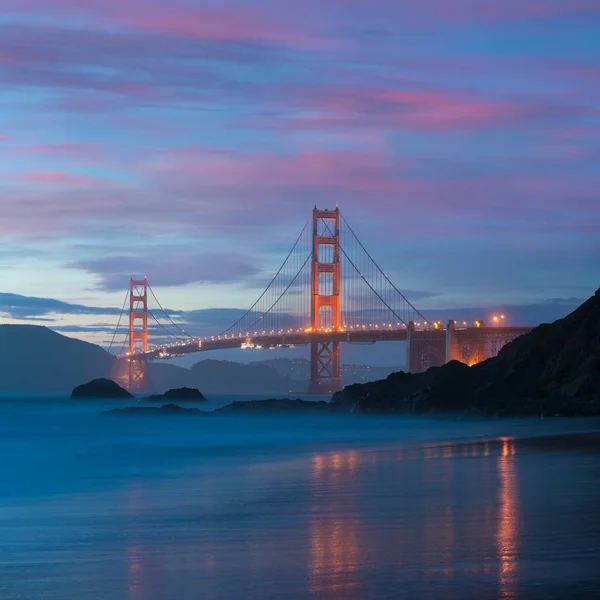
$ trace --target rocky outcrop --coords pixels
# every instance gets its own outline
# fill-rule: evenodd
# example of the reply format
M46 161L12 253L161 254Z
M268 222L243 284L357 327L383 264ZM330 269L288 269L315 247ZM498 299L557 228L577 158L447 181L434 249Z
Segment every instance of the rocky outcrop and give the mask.
M170 403L161 407L152 407L134 406L104 411L100 414L109 415L144 415L161 416L165 415L188 416L192 415L209 414L196 408L183 408L173 403Z
M130 399L134 397L126 390L113 381L108 379L101 378L95 379L85 384L75 387L71 394L71 399L82 398L118 399Z
M194 388L183 387L183 388L172 389L161 395L152 395L145 399L151 401L196 401L194 402L202 401L206 401L206 398L198 389Z
M278 399L272 398L259 401L237 401L223 407L212 412L215 413L227 414L236 413L292 413L300 412L304 413L323 412L331 412L332 406L329 402L321 401L316 402L297 399Z
M421 374L394 373L384 380L348 387L333 396L332 402L358 413L384 413L469 412L474 414L572 416L600 415L600 289L595 295L568 316L551 324L544 324L506 345L497 356L472 367L454 361Z

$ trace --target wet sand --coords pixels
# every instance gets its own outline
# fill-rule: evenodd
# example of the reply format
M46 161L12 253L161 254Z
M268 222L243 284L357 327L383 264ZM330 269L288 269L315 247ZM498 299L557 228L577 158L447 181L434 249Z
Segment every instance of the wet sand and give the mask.
M114 465L97 477L78 475L77 485L54 493L5 498L0 511L0 596L3 600L45 598L65 600L99 599L180 600L298 599L373 600L399 598L464 599L525 599L592 598L600 595L600 433L546 435L534 428L540 438L503 437L473 442L453 441L438 443L413 441L379 450L319 450L258 460L251 454L235 460L196 461L150 474L132 466L114 480ZM70 464L52 475L57 479L74 477Z

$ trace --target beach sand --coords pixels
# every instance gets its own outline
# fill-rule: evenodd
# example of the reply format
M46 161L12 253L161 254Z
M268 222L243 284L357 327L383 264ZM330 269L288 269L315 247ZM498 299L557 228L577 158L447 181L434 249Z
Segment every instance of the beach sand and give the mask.
M194 455L181 462L169 445L170 461L152 461L156 449L114 430L110 440L91 430L86 437L97 438L99 446L72 440L51 477L56 487L26 491L17 471L12 474L20 494L5 495L0 509L0 597L4 600L50 598L60 600L109 599L172 600L308 599L371 600L400 598L463 599L525 599L592 598L600 596L600 434L595 432L554 435L561 425L555 421L550 431L538 424L511 426L521 437L494 435L501 423L460 425L463 438L474 427L480 439L435 441L436 431L448 433L437 421L411 420L410 425L430 432L425 441L416 434L394 445L387 435L385 446L377 448L376 439L349 450L351 439L323 445L309 436L322 422L305 421L304 435L309 442L298 454L275 444L258 452L247 447L237 428L249 426L225 419L217 423L221 440L231 423L238 423L228 440L226 457ZM121 461L98 462L102 454L121 453ZM42 476L40 464L28 466L27 477ZM569 421L563 426L566 431L584 428L586 423ZM285 430L270 427L272 439L286 439ZM208 427L203 417L201 426L182 421L181 428ZM172 436L178 425L170 423L164 436ZM238 438L238 453L230 451Z

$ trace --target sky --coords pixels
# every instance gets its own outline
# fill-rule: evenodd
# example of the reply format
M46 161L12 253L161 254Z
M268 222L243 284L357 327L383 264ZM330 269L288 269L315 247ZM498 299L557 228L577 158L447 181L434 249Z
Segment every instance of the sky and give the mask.
M0 315L5 323L42 323L85 339L103 341L116 320L130 277L147 276L164 305L183 314L215 315L215 309L249 307L282 261L314 205L328 209L337 203L361 240L394 281L423 311L447 308L545 303L550 299L587 298L600 284L600 3L596 0L269 0L0 0Z

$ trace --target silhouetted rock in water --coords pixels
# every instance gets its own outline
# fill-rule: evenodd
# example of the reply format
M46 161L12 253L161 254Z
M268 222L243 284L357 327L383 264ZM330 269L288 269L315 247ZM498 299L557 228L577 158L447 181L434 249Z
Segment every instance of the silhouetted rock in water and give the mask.
M173 403L169 403L160 407L154 407L132 406L119 409L115 409L104 411L100 414L109 415L154 415L158 416L163 415L180 415L187 416L192 415L209 414L208 412L204 412L196 408L183 408Z
M134 397L126 390L113 381L108 379L95 379L87 383L76 387L71 394L71 398L81 398L130 399Z
M163 401L167 400L188 401L206 401L206 398L198 389L194 388L182 387L184 388L173 389L168 391L161 395L151 395L145 400L152 401Z
M272 398L259 401L237 401L213 411L215 413L225 413L248 412L258 413L273 412L283 412L287 413L294 412L328 412L332 410L332 406L328 402L322 401L315 402L298 399L278 399Z
M421 374L394 373L384 380L350 386L332 396L332 403L358 413L400 413L461 412L502 416L544 415L549 416L583 416L600 414L600 289L594 295L570 315L551 324L544 324L506 345L497 356L472 367L453 361L441 367L434 367Z

